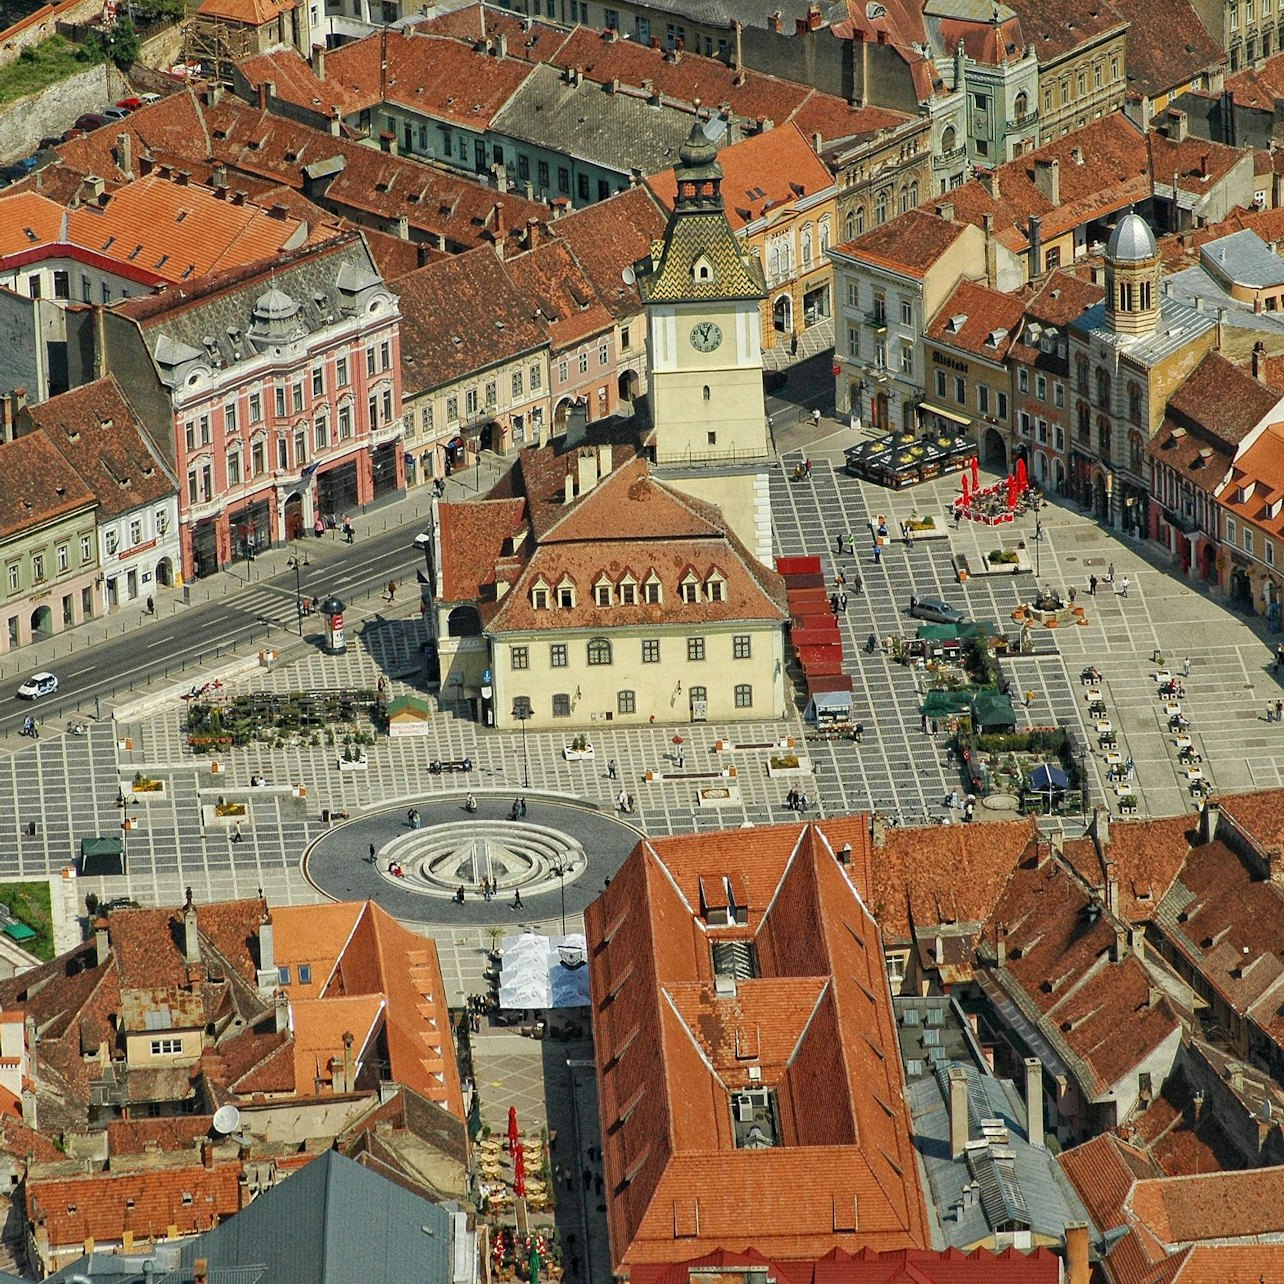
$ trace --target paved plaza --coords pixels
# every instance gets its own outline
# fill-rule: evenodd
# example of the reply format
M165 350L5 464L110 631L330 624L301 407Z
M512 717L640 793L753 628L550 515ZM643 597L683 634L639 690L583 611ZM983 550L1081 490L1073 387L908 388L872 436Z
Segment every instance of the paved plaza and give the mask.
M978 565L991 547L1033 537L1032 518L995 531L945 523L953 478L894 495L847 477L836 465L852 433L824 425L831 437L808 447L816 466L810 482L790 480L797 453L783 456L771 481L778 551L819 553L828 577L841 568L848 577L850 603L840 622L864 742L807 740L799 701L783 721L596 729L594 761L567 763L560 732L495 732L480 727L447 705L435 709L427 736L381 740L370 749L366 771L339 772L335 746L258 743L229 754L219 775L183 745L184 704L174 691L156 691L78 738L56 734L14 741L0 763L0 878L32 878L74 865L83 836L120 833L116 796L138 770L165 781L165 791L131 808L127 881L88 879L79 890L109 897L127 891L143 903L179 904L188 885L199 901L263 893L273 902L304 902L322 895L304 870L304 856L316 846L316 883L337 896L374 894L438 939L451 998L482 990L489 923L560 930L560 888L548 882L516 911L510 894L485 903L471 888L464 906L418 897L413 911L366 854L405 833L408 808L453 823L465 790L474 791L486 816L507 816L514 796L527 795L536 815L581 813L617 836L617 842L592 841L594 868L566 881L568 927L576 931L581 910L639 832L659 835L788 821L786 783L768 779L766 746L792 734L813 762L815 778L801 782L816 815L876 809L909 825L940 821L960 776L943 738L922 731L915 672L885 654L864 655L864 638L911 631L909 595L936 596L1011 630L1011 611L1033 591L1033 575L984 577L957 583L955 553ZM1208 778L1222 792L1279 786L1284 772L1284 724L1266 721L1264 711L1282 692L1270 666L1273 641L1258 625L1147 561L1146 545L1121 542L1075 511L1052 503L1044 507L1039 579L1061 590L1076 584L1089 621L1080 628L1035 629L1036 653L1002 662L1014 691L1036 693L1024 723L1061 722L1092 746L1078 673L1096 663L1121 752L1134 760L1143 815L1175 814L1194 806L1152 677L1158 652L1179 672L1184 656L1192 663L1184 707ZM341 658L322 655L313 636L287 643L272 670L256 666L227 682L228 691L372 686L384 675L395 693L419 682L422 637L416 602L373 603L350 618L350 652ZM913 512L935 515L950 528L948 538L891 544L876 566L870 552L869 521L883 513L894 530ZM224 795L250 806L239 844L202 811ZM1105 585L1090 599L1086 582L1112 565L1132 583L1127 599ZM432 776L431 759L472 758L472 774ZM619 817L615 802L621 785L636 798L637 814ZM1102 755L1092 753L1092 798L1103 800ZM730 783L721 773L734 764L738 774L722 798L701 797L705 787ZM330 827L321 811L349 811L351 823ZM855 535L855 553L836 554L836 535ZM672 738L682 733L684 765L678 768Z

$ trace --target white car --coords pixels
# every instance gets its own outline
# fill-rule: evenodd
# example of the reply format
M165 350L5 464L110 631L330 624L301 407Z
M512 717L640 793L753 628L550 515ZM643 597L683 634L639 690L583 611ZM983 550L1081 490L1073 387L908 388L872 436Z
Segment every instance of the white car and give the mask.
M20 685L17 691L18 697L32 700L56 693L59 686L59 680L55 675L49 672L42 672L34 675Z

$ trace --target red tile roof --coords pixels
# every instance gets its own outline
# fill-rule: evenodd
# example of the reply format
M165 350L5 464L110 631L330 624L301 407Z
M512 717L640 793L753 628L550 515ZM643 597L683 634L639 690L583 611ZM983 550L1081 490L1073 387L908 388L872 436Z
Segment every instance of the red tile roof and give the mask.
M1263 63L1260 67L1248 67L1225 78L1224 87L1231 96L1235 106L1241 109L1273 113L1276 99L1284 96L1284 55L1277 54Z
M230 21L256 27L276 22L282 14L292 11L296 6L296 0L203 0L197 11L201 17Z
M107 376L25 409L25 415L35 427L44 430L99 501L99 520L110 519L143 505L158 503L173 494L176 486L151 448L134 412L112 375Z
M1080 1197L1094 1224L1103 1234L1127 1224L1124 1207L1133 1185L1137 1180L1162 1176L1159 1166L1142 1150L1130 1145L1111 1133L1106 1133L1062 1153L1057 1160Z
M565 28L482 4L472 4L439 14L415 23L413 29L417 32L445 36L482 45L489 41L494 46L501 34L507 42L509 57L534 62L550 61L557 48L571 37Z
M1199 1241L1243 1239L1284 1235L1284 1168L1278 1166L1194 1176L1138 1180L1125 1203L1125 1214L1169 1250Z
M1008 7L1014 10L1020 19L1022 32L1029 46L1037 53L1041 68L1099 40L1108 33L1124 26L1127 16L1105 0L1007 0Z
M1227 54L1206 30L1190 0L1127 0L1125 11L1130 24L1126 37L1125 52L1129 96L1157 96L1180 87L1207 71L1225 65Z
M735 231L740 231L750 222L765 218L771 220L774 212L793 206L803 197L814 197L817 193L833 186L833 176L813 150L811 144L796 125L789 124L743 140L719 151L718 160L724 176L721 188L728 220ZM677 192L675 170L669 169L653 175L647 182L668 210L672 208Z
M965 230L964 224L946 219L922 209L913 209L849 242L837 247L835 251L847 257L918 277L924 276L940 257L950 249Z
M93 494L49 436L44 431L36 431L18 439L0 444L0 538L5 538L44 522L51 522L92 506L96 502Z
M528 316L538 316L542 327L546 330L554 353L566 351L611 329L613 317L600 299L566 243L559 240L550 240L529 251L507 257L504 267L528 306Z
M275 87L275 98L327 118L344 117L359 110L362 104L359 96L349 91L337 76L329 75L323 80L316 75L310 63L293 48L281 48L240 61L236 66L236 72L252 90L270 81Z
M749 1248L786 1260L812 1257L833 1247L921 1248L929 1239L917 1166L909 1136L895 1031L876 925L838 862L822 821L813 827L784 826L726 835L690 836L639 844L602 896L586 911L612 1255L617 1268L672 1260L676 1232L692 1250ZM774 1091L780 1144L764 1150L735 1147L728 1093L757 1085ZM737 983L735 997L719 997L714 990L709 942L719 935L755 941L759 974ZM716 904L728 876L748 921L724 932L704 925L700 906L680 890L694 877ZM790 1057L768 1032L798 1018L794 1008L806 994L812 1012Z
M1021 331L1026 306L1019 297L992 289L983 284L964 280L960 282L928 325L925 336L941 344L1002 365Z

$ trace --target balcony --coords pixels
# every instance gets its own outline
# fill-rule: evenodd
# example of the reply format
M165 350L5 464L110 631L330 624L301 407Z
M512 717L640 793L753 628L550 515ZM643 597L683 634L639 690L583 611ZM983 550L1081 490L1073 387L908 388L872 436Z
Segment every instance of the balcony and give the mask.
M874 310L865 313L865 323L872 328L878 331L886 331L887 327L887 315L885 311Z
M933 162L935 166L941 166L951 164L966 157L966 146L964 145L933 155Z
M1039 113L1037 109L1028 112L1016 118L1006 122L1006 128L1008 132L1024 130L1038 123Z

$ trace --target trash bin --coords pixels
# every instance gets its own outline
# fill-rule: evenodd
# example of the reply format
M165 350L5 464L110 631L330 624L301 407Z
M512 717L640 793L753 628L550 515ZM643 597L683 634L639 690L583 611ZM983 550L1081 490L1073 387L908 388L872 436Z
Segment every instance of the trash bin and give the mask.
M329 809L322 809L321 816L322 823L328 825L331 823L331 813Z

